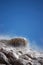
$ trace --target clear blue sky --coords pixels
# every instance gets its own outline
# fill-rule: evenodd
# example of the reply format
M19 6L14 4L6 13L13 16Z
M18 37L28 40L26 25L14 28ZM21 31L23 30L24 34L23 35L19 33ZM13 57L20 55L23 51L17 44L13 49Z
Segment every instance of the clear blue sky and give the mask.
M43 49L43 0L0 0L0 35L9 34L7 33L14 35L16 34L18 36L24 36L28 38L32 41L32 40L36 41L36 43L39 47Z

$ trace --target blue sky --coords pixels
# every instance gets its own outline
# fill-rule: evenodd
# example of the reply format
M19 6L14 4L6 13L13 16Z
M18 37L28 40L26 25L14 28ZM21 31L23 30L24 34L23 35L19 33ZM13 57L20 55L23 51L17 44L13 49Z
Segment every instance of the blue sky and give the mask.
M43 48L43 0L0 0L0 35L8 35L6 34L14 36L15 35L20 36L24 36L28 38L29 39L31 40L29 41L35 41L38 47L39 46L42 50Z

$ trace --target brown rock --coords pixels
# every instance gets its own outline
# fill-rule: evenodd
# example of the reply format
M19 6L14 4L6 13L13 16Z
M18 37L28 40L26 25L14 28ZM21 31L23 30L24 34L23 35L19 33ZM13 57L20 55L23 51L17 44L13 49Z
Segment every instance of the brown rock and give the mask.
M27 43L27 41L21 38L17 38L9 40L9 42L7 42L11 45L16 46L25 46Z

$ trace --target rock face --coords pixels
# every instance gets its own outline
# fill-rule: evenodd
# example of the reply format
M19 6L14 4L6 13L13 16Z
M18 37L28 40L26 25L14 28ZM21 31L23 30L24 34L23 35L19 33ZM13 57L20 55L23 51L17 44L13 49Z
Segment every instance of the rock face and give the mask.
M13 46L9 46L9 45L4 45L3 46L1 44L4 44L5 42L3 43L3 42L0 42L0 64L6 64L6 65L43 65L43 53L38 52L31 49L31 50L26 48L26 47L18 47L18 46L17 47L14 46L14 47ZM16 41L14 40L14 45L15 45L15 42L17 43L18 42L18 40ZM21 39L19 39L21 41ZM12 43L12 40L11 40ZM24 42L24 41L23 41ZM18 45L18 44L17 44ZM24 44L23 45L24 45ZM27 52L28 51L28 52Z
M43 65L43 57L39 56L37 57L32 55L32 53L27 52L29 53L23 53L23 51L15 50L14 51L12 50L0 49L0 64L4 64L11 65L9 64L14 65ZM34 52L33 51L33 53L34 53Z

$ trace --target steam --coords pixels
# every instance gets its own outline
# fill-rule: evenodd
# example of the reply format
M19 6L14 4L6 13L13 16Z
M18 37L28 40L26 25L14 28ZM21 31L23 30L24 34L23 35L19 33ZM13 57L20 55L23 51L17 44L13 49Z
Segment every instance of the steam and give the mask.
M20 38L26 40L28 44L26 45L26 49L31 49L39 51L39 47L35 44L37 43L33 41L32 42L28 39L27 41L27 38L19 36L12 36L14 37L7 35L0 35L0 40L9 40L13 38Z
M11 39L11 37L7 35L0 35L0 40L7 40Z

